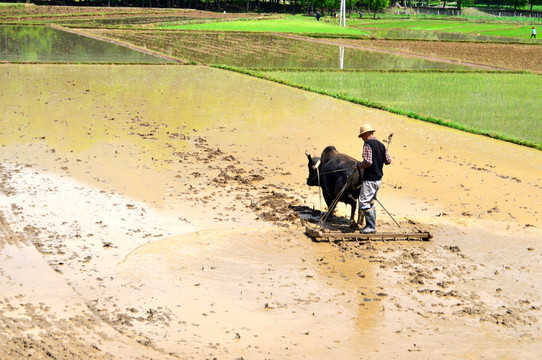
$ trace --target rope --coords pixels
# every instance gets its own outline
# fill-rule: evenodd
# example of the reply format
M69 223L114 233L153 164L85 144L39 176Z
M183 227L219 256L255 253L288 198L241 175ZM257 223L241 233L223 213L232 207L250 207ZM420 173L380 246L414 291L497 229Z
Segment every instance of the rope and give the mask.
M335 198L330 207L326 213L325 216L322 216L318 224L318 226L320 226L321 228L322 225L327 219L334 209L338 202L340 197L346 188L348 184L348 178L345 184L341 190L336 198Z
M393 217L383 205L376 197L375 199L379 204L386 212L399 228L402 230L401 226L400 225Z
M316 168L317 172L318 180L319 182L319 177L322 175L324 175L332 173L346 171L351 169L353 167L349 168L348 168L336 170L325 172L320 174L318 168ZM311 178L307 181L311 181L315 178Z
M322 195L322 191L321 187L320 180L319 168L316 168L317 172L318 179L319 197L319 208L321 213L322 211L322 201L321 203Z
M345 190L349 182L350 177L353 173L353 170L351 174L347 176L347 180L336 198L335 198L327 212L321 215L320 219L317 225L321 228L324 222L325 222L336 206L342 194ZM320 180L321 176L327 174L346 171L351 169L352 167L348 168L335 170L322 173L319 172L319 165L316 169L318 181L319 195L319 201L320 211L322 214L322 190ZM308 181L310 182L313 178Z

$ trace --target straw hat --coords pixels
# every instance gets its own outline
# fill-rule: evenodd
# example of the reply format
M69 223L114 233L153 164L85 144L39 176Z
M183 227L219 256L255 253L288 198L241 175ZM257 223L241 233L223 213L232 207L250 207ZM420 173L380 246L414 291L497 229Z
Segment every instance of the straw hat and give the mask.
M365 124L360 127L360 133L358 137L360 137L364 134L368 132L375 132L375 131L370 124Z

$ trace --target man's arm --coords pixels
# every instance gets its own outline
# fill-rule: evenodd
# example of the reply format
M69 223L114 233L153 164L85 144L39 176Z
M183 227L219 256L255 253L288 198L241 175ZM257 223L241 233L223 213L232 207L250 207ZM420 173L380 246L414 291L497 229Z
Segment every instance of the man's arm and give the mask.
M383 162L387 165L390 165L392 161L391 157L386 149L385 158L385 162Z
M372 151L371 147L367 144L364 144L362 156L363 157L363 161L357 163L358 168L363 169L370 167L373 163L372 162Z

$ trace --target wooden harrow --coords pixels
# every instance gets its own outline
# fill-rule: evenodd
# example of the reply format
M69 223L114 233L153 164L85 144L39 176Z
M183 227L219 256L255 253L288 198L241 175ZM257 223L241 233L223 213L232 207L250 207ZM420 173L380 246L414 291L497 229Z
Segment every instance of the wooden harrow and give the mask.
M318 242L346 241L429 241L433 236L428 232L409 232L405 231L401 232L379 232L368 234L361 233L359 229L347 229L333 230L315 227L308 225L307 224L305 233L315 241Z

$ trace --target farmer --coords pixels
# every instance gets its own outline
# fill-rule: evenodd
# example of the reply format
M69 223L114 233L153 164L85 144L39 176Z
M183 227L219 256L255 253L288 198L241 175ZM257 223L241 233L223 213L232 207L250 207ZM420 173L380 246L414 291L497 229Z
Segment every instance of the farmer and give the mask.
M391 164L391 158L386 148L374 135L375 130L368 124L363 124L360 129L360 133L358 137L363 139L364 143L362 156L364 161L356 163L359 169L364 169L363 181L358 201L359 207L359 215L363 214L366 221L366 226L360 231L363 233L374 233L376 230L376 212L374 208L374 201L377 197L377 193L381 185L381 181L383 174L383 164L387 165Z
M533 38L533 36L536 40L536 30L534 26L532 28L532 33L530 38Z

